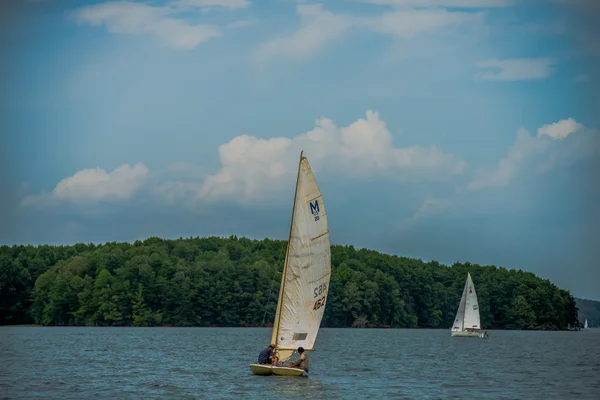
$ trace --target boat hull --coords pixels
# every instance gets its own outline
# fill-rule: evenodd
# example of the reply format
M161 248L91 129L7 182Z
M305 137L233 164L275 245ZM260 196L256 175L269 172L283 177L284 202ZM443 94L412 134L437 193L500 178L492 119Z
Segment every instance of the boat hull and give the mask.
M296 368L274 366L266 364L251 364L250 367L252 373L256 375L260 375L265 376L269 375L290 376L295 376L308 375L304 370Z
M272 365L264 364L251 364L250 367L252 373L256 375L272 375L273 373L273 367Z
M451 333L451 337L473 337L486 338L487 334L483 332L478 332L458 331L452 331Z
M298 368L284 367L272 367L272 370L273 374L283 376L300 376L307 373L303 370Z

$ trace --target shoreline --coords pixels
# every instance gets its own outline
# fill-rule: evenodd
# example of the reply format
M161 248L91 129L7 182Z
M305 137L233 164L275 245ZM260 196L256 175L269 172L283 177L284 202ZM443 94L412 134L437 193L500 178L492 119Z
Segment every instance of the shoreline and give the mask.
M7 327L29 327L52 328L106 328L110 329L127 328L184 328L207 329L220 329L224 328L245 329L269 329L273 326L206 326L171 326L167 325L147 326L146 327L129 325L115 326L79 326L75 325L55 326L48 326L32 324L17 324L13 325L0 325L0 329ZM321 327L320 330L327 329L341 329L364 330L443 330L451 330L448 328L414 328L398 327L394 328L390 327L367 327L363 328L341 327ZM546 330L542 329L524 330L504 329L498 328L487 328L480 331L524 331L565 332L570 332L566 329L562 330L557 329L553 330Z

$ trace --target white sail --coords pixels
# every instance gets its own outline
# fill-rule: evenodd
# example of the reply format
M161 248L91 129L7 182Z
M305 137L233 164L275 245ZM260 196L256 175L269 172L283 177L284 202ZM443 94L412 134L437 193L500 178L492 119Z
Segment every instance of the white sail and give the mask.
M466 296L465 313L464 318L463 329L480 329L480 318L478 301L475 289L470 273L468 273L467 282L468 286Z
M451 331L463 331L467 329L481 329L478 301L474 285L470 275L470 273L468 273L460 303Z
M584 324L584 329L588 329L588 322L586 318Z
M461 299L454 323L452 327L452 331L462 331L464 327L464 320L466 300L466 296L468 284L468 280L466 280Z
M312 351L323 315L328 293L331 270L330 244L327 218L322 196L307 159L301 154L290 234L280 292L271 343L276 345L280 361L287 361L298 347L302 347Z

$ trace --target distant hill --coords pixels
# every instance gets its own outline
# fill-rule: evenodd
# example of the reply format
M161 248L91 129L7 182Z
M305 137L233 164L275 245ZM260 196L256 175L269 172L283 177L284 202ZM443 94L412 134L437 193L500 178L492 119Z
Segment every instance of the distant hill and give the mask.
M578 315L580 323L583 325L586 318L587 318L589 327L600 327L600 302L598 301L576 298L575 297L576 304L579 310Z

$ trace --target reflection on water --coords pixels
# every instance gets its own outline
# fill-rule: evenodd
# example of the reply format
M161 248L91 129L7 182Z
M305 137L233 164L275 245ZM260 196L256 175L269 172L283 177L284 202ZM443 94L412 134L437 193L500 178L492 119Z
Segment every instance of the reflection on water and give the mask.
M600 330L593 329L579 332L540 332L490 331L490 339L451 338L448 330L391 330L321 329L314 351L310 353L311 372L309 377L253 376L248 368L270 339L270 329L208 328L72 328L0 327L0 399L55 398L165 399L228 398L297 398L304 397L326 399L367 398L405 398L458 399L463 398L524 399L600 399Z

